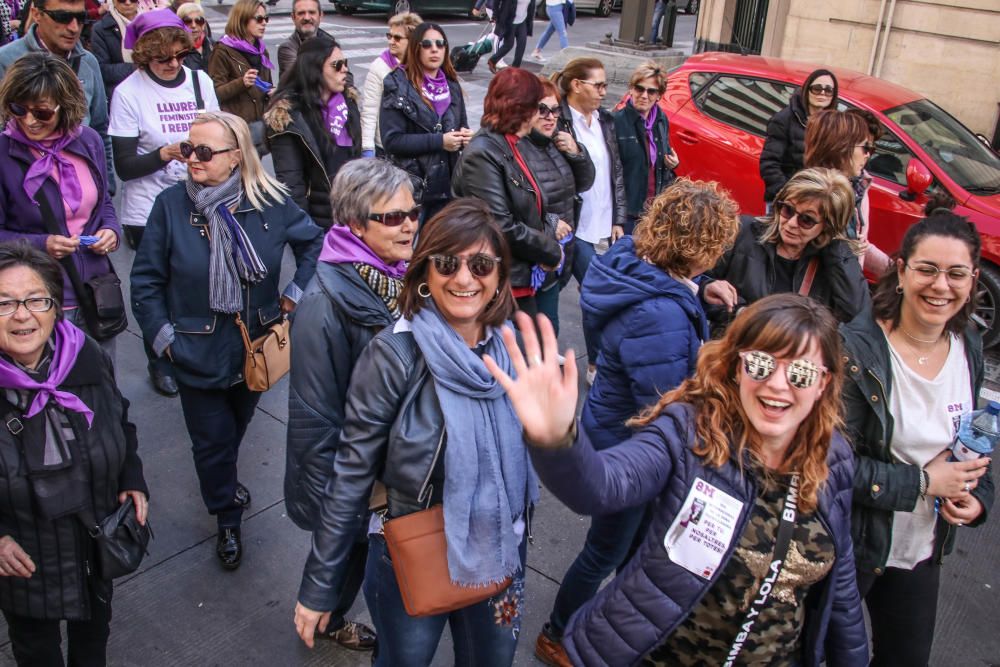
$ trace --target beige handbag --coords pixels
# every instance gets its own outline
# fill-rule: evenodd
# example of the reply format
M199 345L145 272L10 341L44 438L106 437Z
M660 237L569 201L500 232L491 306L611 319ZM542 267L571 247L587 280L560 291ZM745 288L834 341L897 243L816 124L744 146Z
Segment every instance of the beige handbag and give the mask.
M244 378L250 390L261 392L268 390L290 371L290 320L284 317L277 323L271 326L263 336L251 341L246 327L239 314L236 314L236 322L241 332L245 348Z

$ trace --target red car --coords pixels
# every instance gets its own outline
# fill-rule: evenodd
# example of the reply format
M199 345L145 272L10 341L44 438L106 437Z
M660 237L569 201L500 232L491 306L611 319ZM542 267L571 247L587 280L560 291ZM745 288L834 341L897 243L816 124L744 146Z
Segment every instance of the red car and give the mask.
M896 251L908 226L922 217L927 192L943 188L959 203L955 210L975 223L983 240L979 315L990 328L984 335L986 346L1000 344L1000 322L996 319L1000 300L1000 158L987 144L937 105L915 92L889 82L849 70L779 59L722 53L696 54L670 73L667 91L659 103L670 120L671 145L681 160L676 173L696 179L717 181L728 188L746 214L764 213L764 184L759 175L759 159L769 118L782 109L810 72L823 66L837 74L841 108L859 107L877 114L885 130L867 167L872 176L870 241L889 253Z

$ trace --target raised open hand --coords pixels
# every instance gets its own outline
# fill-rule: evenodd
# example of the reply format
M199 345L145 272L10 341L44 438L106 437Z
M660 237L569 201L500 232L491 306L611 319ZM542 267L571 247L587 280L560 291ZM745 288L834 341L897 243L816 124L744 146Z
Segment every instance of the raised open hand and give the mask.
M522 335L527 362L522 354L512 330L504 327L503 339L511 360L517 379L510 378L488 354L484 358L485 365L507 392L527 438L534 445L543 447L560 445L570 431L575 417L577 398L577 370L572 350L566 350L566 364L561 368L558 359L557 341L552 325L544 315L537 316L537 325L542 337L541 346L530 317L522 312L516 312L515 318Z

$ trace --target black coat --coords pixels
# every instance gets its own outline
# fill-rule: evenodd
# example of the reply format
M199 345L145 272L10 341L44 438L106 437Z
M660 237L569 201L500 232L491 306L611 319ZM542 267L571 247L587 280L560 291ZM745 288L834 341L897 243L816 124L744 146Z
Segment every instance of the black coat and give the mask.
M600 123L609 155L613 216L612 225L622 226L626 234L631 234L632 230L627 221L626 209L627 211L623 167L619 152L614 120L611 113L602 108L598 110ZM577 142L581 144L574 129L572 116L567 100L563 99L561 103L561 115L557 124L557 130L571 133Z
M300 528L311 531L317 529L324 490L331 477L345 415L349 384L359 357L372 338L394 320L382 299L374 293L351 264L332 264L318 262L315 275L296 307L291 335L291 364L286 459L284 485L287 514Z
M86 619L90 617L91 589L88 585L88 568L93 568L92 542L79 519L71 515L51 521L42 519L37 515L19 439L4 426L0 433L0 534L11 536L29 555L37 568L30 578L0 576L0 607L3 611L38 619ZM73 427L79 454L87 460L93 516L102 519L119 506L117 496L121 491L134 490L148 493L139 456L136 428L128 419L129 404L117 387L110 357L91 339L87 338L71 371L58 388L79 397L95 414L90 429L83 414L66 411ZM21 414L5 398L5 392L0 391L0 408L6 422L10 413ZM38 446L38 442L26 442L24 446ZM34 432L32 428L26 427L22 434ZM32 420L45 418L37 414Z
M360 114L353 89L344 92L348 108L348 130L354 146L345 151L337 150L332 141L315 135L302 113L287 100L277 101L265 115L266 127L276 178L288 188L291 197L299 207L306 211L317 225L327 230L332 224L330 194L331 184L340 166L349 159L359 157L361 153L361 137Z
M504 136L482 127L475 135L465 150L454 172L453 188L455 196L477 198L485 202L503 231L510 247L512 258L510 280L513 287L527 287L531 285L531 271L534 264L555 267L561 259L561 247L555 238L555 224L545 219L538 208L535 190L516 161L512 151Z
M860 313L870 309L871 303L868 285L858 260L844 240L834 240L819 250L812 244L807 245L796 265L792 288L797 291L803 281L811 257L818 257L819 264L809 296L830 308L839 321L848 322ZM765 226L759 219L748 216L741 216L741 228L734 245L707 275L714 279L727 280L737 289L741 308L774 293L776 244L759 242ZM717 323L727 317L716 307L706 309Z
M496 28L496 33L499 39L509 39L513 29L518 0L495 0L493 7L494 11L493 18ZM527 9L525 21L527 25L527 36L533 36L533 24L536 13L536 0L531 0Z
M759 166L760 174L765 184L765 201L772 202L781 189L790 178L804 167L804 143L808 113L803 105L800 94L796 92L791 98L788 105L776 113L768 122L765 143L761 152Z
M124 63L122 51L122 36L119 26L110 13L107 13L93 25L90 49L99 63L108 102L110 105L115 87L131 74L137 68L133 63Z
M448 152L443 147L443 133L469 127L462 90L457 81L449 81L451 103L440 118L408 80L404 70L396 69L385 78L379 120L382 143L388 159L414 177L419 202L441 202L451 198L452 174L459 157L459 152Z
M627 105L613 113L620 159L623 167L627 206L627 215L632 225L644 210L648 195L649 172L650 168L648 138L646 130L645 120L629 102ZM672 183L675 177L673 170L666 165L665 156L670 153L669 134L669 125L666 115L657 108L657 117L654 122L653 129L656 147L655 178L654 196Z
M214 42L206 35L204 39L201 52L193 48L184 61L184 65L190 69L197 70L207 71L207 67L214 47ZM206 22L206 31L208 26Z
M581 151L575 155L560 152L551 138L544 135L533 129L530 134L520 140L518 146L524 160L542 191L545 212L555 215L575 228L581 199L579 194L592 188L595 176L594 166L583 143L577 145Z

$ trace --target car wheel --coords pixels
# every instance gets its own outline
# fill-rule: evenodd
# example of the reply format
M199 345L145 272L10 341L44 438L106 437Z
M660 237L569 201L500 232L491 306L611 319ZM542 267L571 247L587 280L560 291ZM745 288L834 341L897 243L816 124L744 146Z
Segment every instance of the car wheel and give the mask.
M409 0L395 0L394 4L394 8L393 15L403 13L407 13L411 11L411 4Z
M335 10L339 14L347 16L355 14L357 10L357 8L340 3L334 3Z
M977 286L977 308L975 314L988 327L983 333L983 340L984 348L992 347L1000 343L1000 323L997 310L1000 306L1000 270L992 265L983 263L980 268L980 274Z
M595 10L595 15L602 17L607 17L611 15L612 9L612 0L600 0Z

